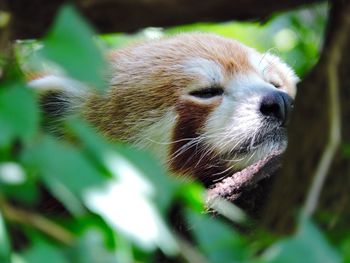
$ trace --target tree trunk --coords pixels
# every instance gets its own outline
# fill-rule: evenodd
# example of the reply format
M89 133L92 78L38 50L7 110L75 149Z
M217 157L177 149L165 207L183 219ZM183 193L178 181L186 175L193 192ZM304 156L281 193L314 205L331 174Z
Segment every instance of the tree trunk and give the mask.
M275 12L286 10L297 7L303 4L309 4L313 2L321 2L321 0L286 0L282 1L268 0L247 0L243 1L223 0L204 0L200 1L194 0L77 0L73 1L57 0L33 0L29 1L19 0L0 0L0 9L8 10L12 14L13 34L14 39L33 38L42 36L48 29L59 7L65 2L73 2L82 13L96 28L100 33L113 32L125 32L134 31L144 27L164 27L197 22L238 20L257 19L265 19Z
M350 213L349 191L350 187L350 157L345 157L341 150L343 145L350 142L350 76L349 72L350 64L350 2L341 0L333 1L324 48L319 63L298 87L298 93L295 104L295 112L290 126L289 137L289 146L284 156L284 164L281 172L276 179L269 201L264 210L263 218L265 223L273 229L282 232L290 232L293 228L293 222L301 208L302 215L311 216L318 207L322 214L318 213L320 219L327 215L328 227L339 227L344 224L348 225Z

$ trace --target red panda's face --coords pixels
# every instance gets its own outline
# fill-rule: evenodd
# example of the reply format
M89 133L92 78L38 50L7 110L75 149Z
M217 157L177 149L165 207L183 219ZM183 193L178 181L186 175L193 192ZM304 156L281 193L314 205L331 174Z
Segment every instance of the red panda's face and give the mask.
M192 175L206 182L231 174L273 153L284 150L287 143L286 128L295 94L295 85L297 78L291 69L278 58L270 54L261 54L235 41L207 34L184 34L176 37L136 46L115 55L116 77L111 81L115 87L115 96L125 89L128 103L123 107L132 114L132 118L139 118L138 131L128 139L140 147L152 149L168 165L171 170L181 174ZM132 109L141 108L136 114ZM142 96L135 101L141 91Z
M286 126L289 119L293 103L293 98L295 94L295 77L291 70L277 58L268 54L260 54L248 48L244 50L247 56L245 68L237 68L229 71L222 62L203 58L193 58L186 61L185 72L198 78L190 83L178 99L175 109L177 118L172 141L176 142L171 146L171 164L173 169L196 174L200 177L204 175L209 177L202 180L220 178L248 166L273 153L282 152L287 145ZM230 62L229 57L226 62Z
M102 97L86 95L87 100L80 109L83 115L96 126L103 134L112 139L128 141L139 147L151 150L173 172L196 177L206 183L233 173L275 152L283 151L287 145L286 128L295 94L295 86L297 78L291 69L278 58L268 53L262 54L235 41L208 34L190 33L137 45L113 52L110 56L111 68L110 85L107 95Z

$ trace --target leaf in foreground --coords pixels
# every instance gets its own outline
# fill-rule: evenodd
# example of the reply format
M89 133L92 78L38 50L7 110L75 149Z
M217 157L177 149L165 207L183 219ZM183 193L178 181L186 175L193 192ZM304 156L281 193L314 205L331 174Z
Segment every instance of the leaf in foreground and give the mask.
M52 137L46 136L37 144L27 150L24 155L23 158L27 163L35 167L40 173L44 182L52 194L57 198L74 214L81 214L83 209L81 202L81 198L85 190L93 186L101 185L105 180L105 178L101 174L79 150L71 145L58 141Z
M44 47L41 51L44 56L45 57L57 63L65 69L70 76L77 79L92 85L97 88L103 88L104 84L103 74L105 70L105 64L102 54L93 40L94 32L73 7L66 5L60 11L56 19L53 27L49 32L48 36L44 40Z
M23 139L27 140L31 138L34 134L38 126L39 120L39 114L37 108L35 97L32 91L23 85L19 84L13 84L4 88L0 88L0 145L4 143L15 136L18 136Z
M211 218L210 215L196 213L188 211L188 220L192 230L202 252L210 259L209 262L214 263L222 263L243 262L248 254L244 243L243 237L239 235L228 225L222 222L217 218Z
M300 220L299 229L295 236L278 242L268 249L265 253L262 258L266 262L272 263L274 262L297 263L302 261L304 263L317 263L321 262L334 263L338 263L342 261L337 251L330 245L321 232L313 223L307 220Z
M11 251L10 244L7 233L5 225L4 220L1 213L0 214L0 262L6 263L10 263L10 255Z
M144 250L150 251L154 250L158 247L165 253L169 255L174 255L177 251L177 245L172 235L160 214L153 200L155 191L153 186L135 166L122 156L115 153L110 153L108 160L110 167L114 174L119 176L111 180L102 187L93 187L85 192L84 197L84 202L89 209L98 214L118 233L122 234Z
M40 240L35 240L31 247L20 256L24 257L22 262L29 263L48 263L46 262L54 263L69 263L62 250L58 247L56 247L45 241L38 239Z

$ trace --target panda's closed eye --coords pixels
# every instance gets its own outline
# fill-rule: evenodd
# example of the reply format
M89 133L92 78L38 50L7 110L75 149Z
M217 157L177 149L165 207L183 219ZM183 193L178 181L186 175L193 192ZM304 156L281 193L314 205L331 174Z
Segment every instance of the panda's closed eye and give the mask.
M202 89L193 91L189 93L190 95L198 98L207 99L212 98L217 96L221 96L224 92L223 88L219 87L210 87Z
M282 86L282 84L278 82L271 82L272 85L276 88L281 88Z

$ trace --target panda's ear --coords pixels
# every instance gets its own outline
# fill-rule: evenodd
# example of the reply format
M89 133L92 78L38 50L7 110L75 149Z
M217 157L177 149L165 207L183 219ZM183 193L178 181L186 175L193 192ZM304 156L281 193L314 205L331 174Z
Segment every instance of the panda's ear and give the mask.
M38 93L41 106L42 109L45 114L50 117L60 117L65 115L71 112L75 109L80 106L86 97L89 89L83 84L79 82L65 77L52 75L47 75L37 78L33 79L28 82L28 86L34 89Z

